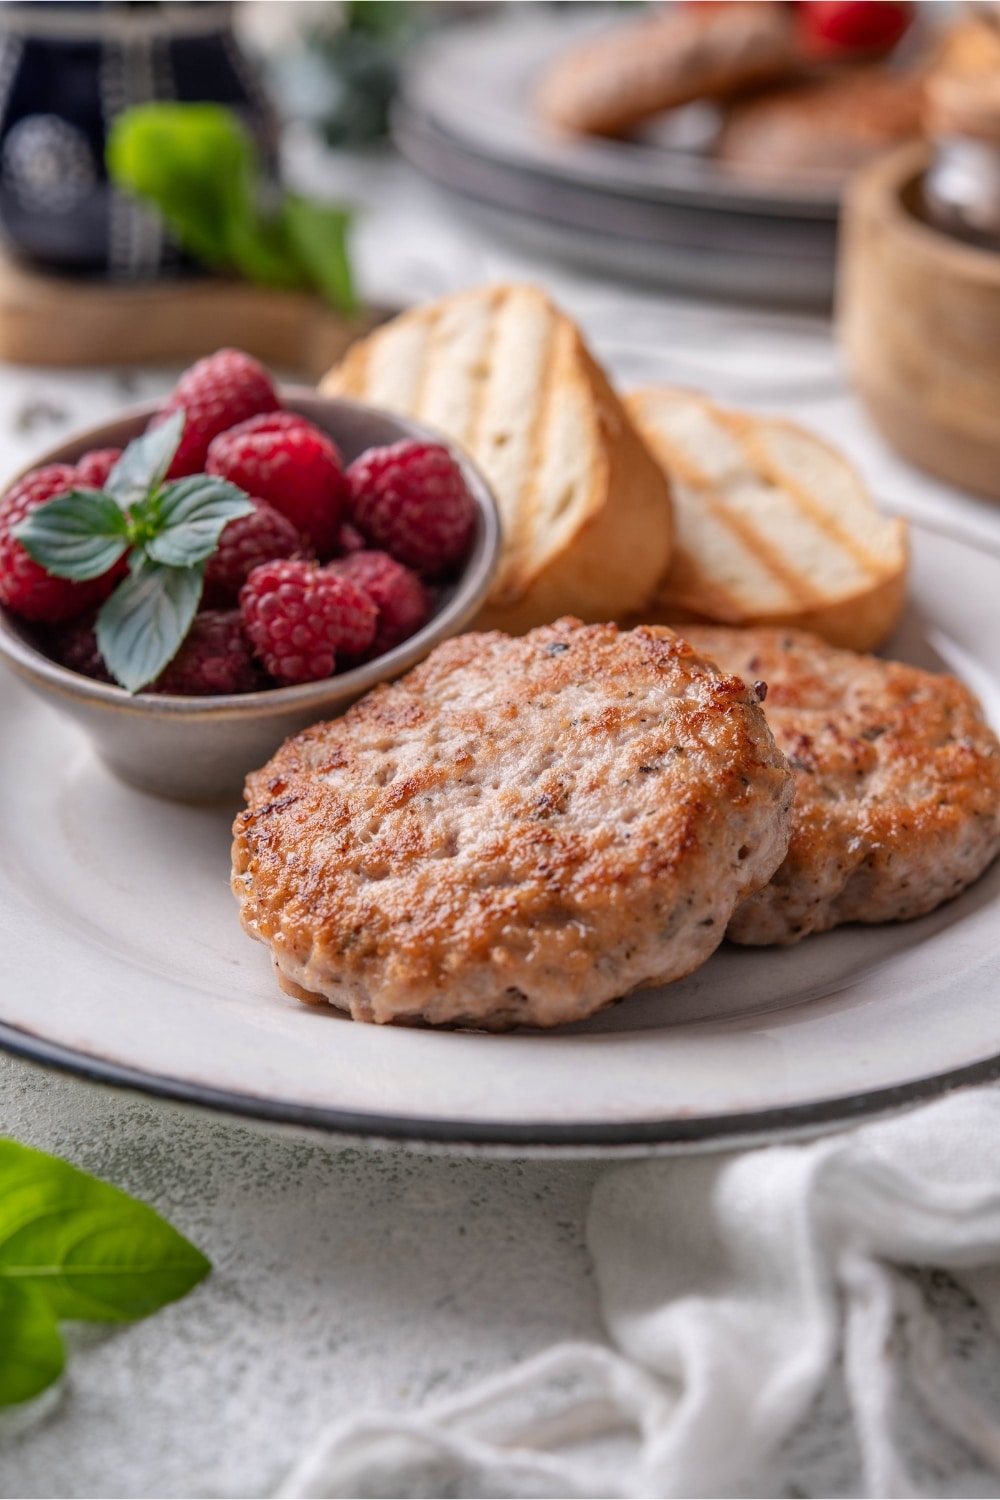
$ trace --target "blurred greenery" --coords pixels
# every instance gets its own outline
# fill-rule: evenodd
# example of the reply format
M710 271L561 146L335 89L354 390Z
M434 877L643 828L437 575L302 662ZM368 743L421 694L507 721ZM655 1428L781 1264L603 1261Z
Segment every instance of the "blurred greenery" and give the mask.
M235 273L256 284L289 289L313 288L342 312L353 312L357 306L346 243L352 215L344 208L285 193L268 180L256 144L233 110L214 104L153 103L128 109L116 118L109 135L106 152L108 172L116 186L155 207L183 249L208 268Z
M301 45L281 55L262 58L283 113L290 118L307 119L333 145L359 145L387 135L390 107L405 57L414 43L440 27L506 9L514 12L556 8L567 11L579 8L572 0L557 0L548 6L519 0L504 5L497 0L348 0L342 4L313 4L307 8L314 13L301 30ZM624 4L634 5L637 0L619 0Z
M309 117L332 145L356 145L381 138L387 134L389 109L398 81L400 67L410 45L443 20L442 12L453 11L457 19L466 7L394 0L350 0L342 6L315 5L316 17L304 26L302 49L283 57L264 60L284 114Z

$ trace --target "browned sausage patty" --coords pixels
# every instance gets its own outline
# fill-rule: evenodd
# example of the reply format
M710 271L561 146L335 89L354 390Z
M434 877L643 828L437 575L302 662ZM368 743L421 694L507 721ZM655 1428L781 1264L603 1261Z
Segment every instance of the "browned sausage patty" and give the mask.
M973 694L954 678L831 647L810 634L777 629L684 628L685 637L728 672L768 683L765 713L776 740L794 770L796 788L794 828L787 857L769 884L740 903L731 921L727 936L744 944L794 943L806 935L852 921L871 923L922 916L972 883L1000 851L1000 746Z
M248 810L236 819L233 884L247 932L270 945L282 987L347 1008L356 1019L500 1028L522 1023L549 1026L581 1019L631 990L677 979L701 964L720 942L737 900L766 882L785 854L793 783L752 691L707 662L666 628L645 627L630 631L565 619L515 639L498 632L459 637L444 644L399 682L378 688L337 720L317 725L288 741L247 783Z

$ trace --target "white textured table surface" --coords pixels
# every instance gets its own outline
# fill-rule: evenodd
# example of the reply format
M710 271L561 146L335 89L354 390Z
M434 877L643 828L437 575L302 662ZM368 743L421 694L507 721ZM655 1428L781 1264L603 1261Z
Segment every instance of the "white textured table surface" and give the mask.
M373 1406L407 1407L567 1337L601 1338L601 1324L583 1240L584 1214L599 1163L503 1161L349 1150L126 1096L0 1059L0 1132L60 1154L152 1202L211 1256L216 1271L190 1298L146 1323L111 1331L72 1330L69 1375L42 1401L0 1419L0 1495L259 1495L273 1490L309 1438L336 1413ZM369 205L357 238L366 292L381 301L410 301L476 282L527 277L547 284L585 327L596 350L623 384L662 379L702 388L724 401L789 414L814 425L851 453L886 506L1000 540L1000 509L956 495L905 468L882 446L847 390L827 323L709 307L592 283L516 256L467 227L443 200L384 157L326 164L303 151L295 164L303 177L323 178ZM174 372L58 373L0 367L1 466L9 473L74 428L168 387ZM834 1381L760 1493L806 1495L856 1494L858 1471L841 1390ZM976 1311L944 1276L927 1278L954 1352L968 1361L970 1380L995 1395L997 1352ZM998 1480L975 1470L951 1442L930 1436L923 1465L931 1493L995 1494Z

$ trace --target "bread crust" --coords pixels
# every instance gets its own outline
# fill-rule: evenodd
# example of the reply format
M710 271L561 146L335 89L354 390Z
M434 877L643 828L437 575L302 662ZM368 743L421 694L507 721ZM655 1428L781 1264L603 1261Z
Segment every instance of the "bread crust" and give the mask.
M641 618L664 624L713 623L745 627L781 626L815 632L833 646L867 652L882 643L897 624L905 603L910 549L905 521L880 517L870 499L846 516L828 496L825 503L776 459L770 439L784 434L834 463L842 474L850 474L858 496L864 494L859 481L835 447L788 420L759 418L718 407L697 393L650 387L625 397L630 414L673 485L676 534L671 560ZM730 507L725 481L711 478L701 454L693 458L657 422L657 400L681 400L706 416L726 442L735 441L746 469L739 506ZM710 540L694 525L692 508L705 506L752 565L763 568L766 582L780 585L782 602L776 608L750 584L751 570L738 590L720 576L720 565ZM801 521L829 539L829 546L856 564L848 582L823 576L823 558L797 556L794 526ZM745 502L748 481L783 492L790 525L782 536L755 520L754 507ZM871 530L879 531L879 546L873 548Z
M499 286L463 292L404 314L357 343L320 384L322 393L366 400L438 426L449 440L463 446L494 488L500 505L504 539L498 575L477 626L518 633L567 613L595 622L634 613L647 602L669 561L673 532L669 484L576 328L539 289L528 286ZM510 417L509 429L488 416L507 379L506 364L517 359L515 340L503 341L503 326L514 327L517 319L524 324L524 337L538 340L537 379ZM412 365L411 379L401 382L383 374L395 349ZM459 359L455 349L479 327L483 331L473 354ZM449 370L450 399L442 399L438 373ZM510 452L523 439L523 462L511 469Z
M919 917L962 892L1000 852L1000 746L973 694L953 677L830 647L813 635L789 630L734 630L684 627L684 633L698 651L708 654L725 670L768 683L765 716L795 775L794 822L787 855L770 883L738 905L726 934L735 942L752 945L787 944L847 922L877 923Z
M683 602L656 602L643 614L649 623L668 624L681 630L688 625L731 624L738 627L761 628L770 627L803 631L821 636L829 645L863 654L888 637L898 622L906 601L907 581L905 572L891 576L864 593L814 610L805 610L797 614L778 615L756 614L749 620L727 618L724 603L714 616L685 607ZM678 589L674 597L681 601L683 597Z
M593 402L594 447L602 459L594 474L585 519L559 549L549 555L543 570L516 575L507 598L490 599L476 621L477 630L499 629L515 635L570 612L587 622L599 622L631 615L651 597L671 555L674 541L673 510L668 480L654 460L602 370L574 328L576 361L587 382ZM653 558L665 557L664 564L654 566Z
M377 689L339 718L293 737L247 784L247 808L234 825L233 882L247 932L270 946L283 986L348 1009L357 1020L501 1029L520 1023L548 1027L581 1019L634 989L672 981L702 963L719 943L736 901L768 880L787 847L792 782L752 691L705 660L670 631L654 628L631 631L565 619L517 639L497 633L462 636L445 643L404 679Z

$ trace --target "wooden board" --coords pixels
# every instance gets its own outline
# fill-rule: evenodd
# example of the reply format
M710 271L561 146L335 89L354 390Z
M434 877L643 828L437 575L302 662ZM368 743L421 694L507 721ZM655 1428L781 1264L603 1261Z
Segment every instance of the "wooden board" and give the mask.
M839 330L858 390L872 418L890 444L907 460L954 485L1000 501L1000 254L968 245L927 224L919 214L920 183L930 157L926 146L910 146L878 160L852 180L845 202L838 295Z
M389 315L385 311L367 310L356 317L344 317L313 294L279 291L213 277L118 286L99 279L61 277L30 270L0 254L0 361L66 367L143 363L185 363L225 346L240 347L269 365L294 371L314 381L342 356L348 345Z

